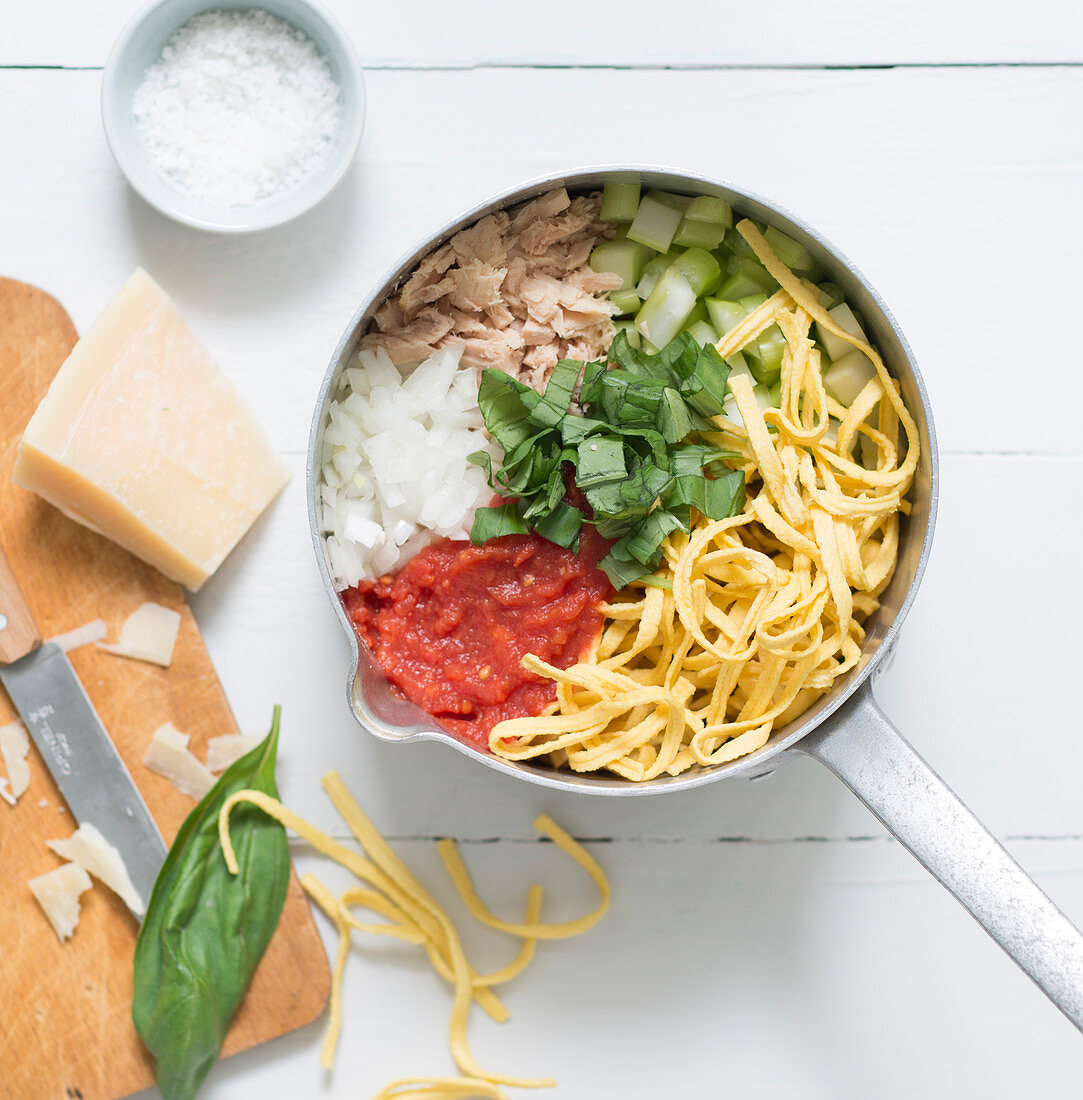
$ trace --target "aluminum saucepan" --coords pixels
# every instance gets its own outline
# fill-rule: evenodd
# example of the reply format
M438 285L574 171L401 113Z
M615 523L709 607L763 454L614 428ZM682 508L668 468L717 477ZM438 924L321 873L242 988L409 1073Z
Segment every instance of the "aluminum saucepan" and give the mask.
M361 305L339 342L320 390L311 428L307 473L309 518L320 573L352 651L347 691L350 708L360 726L381 740L398 743L437 740L504 774L543 786L586 794L640 796L683 790L728 778L761 776L772 769L784 754L803 753L825 764L968 910L1078 1028L1083 1031L1083 937L895 729L873 700L873 680L886 666L927 564L937 508L939 479L937 447L926 390L904 337L881 299L851 262L810 226L773 204L734 185L671 169L625 165L582 168L529 181L470 210L407 253ZM606 180L638 180L644 185L681 193L721 196L737 213L773 225L805 246L860 313L920 430L922 454L911 495L913 511L903 522L897 569L878 610L865 625L867 633L860 662L831 692L797 720L775 732L760 750L731 762L639 783L560 771L540 763L506 761L459 741L413 704L395 697L353 630L331 581L317 510L319 472L323 463L322 433L342 375L378 308L425 256L477 219L562 186L574 193L598 189Z

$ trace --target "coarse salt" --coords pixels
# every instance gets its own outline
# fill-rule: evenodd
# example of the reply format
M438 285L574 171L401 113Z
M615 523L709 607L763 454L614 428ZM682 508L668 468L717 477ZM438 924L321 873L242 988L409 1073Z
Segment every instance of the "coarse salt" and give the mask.
M171 36L157 61L147 69L133 97L133 116L153 160L183 189L217 207L244 206L285 193L298 185L326 156L337 133L341 115L339 90L327 62L310 38L289 23L261 9L207 11L192 18Z

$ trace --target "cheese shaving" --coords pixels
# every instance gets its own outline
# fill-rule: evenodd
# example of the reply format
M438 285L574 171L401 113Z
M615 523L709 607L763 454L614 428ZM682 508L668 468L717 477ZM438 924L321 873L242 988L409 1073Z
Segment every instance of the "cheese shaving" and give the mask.
M170 667L181 620L180 613L151 602L143 604L125 620L121 628L119 642L112 644L99 644L98 648L115 655Z
M53 637L47 640L58 645L65 653L86 645L104 640L107 636L107 629L104 620L96 619L68 632Z
M717 434L705 438L740 455L736 464L746 473L747 501L743 514L717 522L697 517L688 532L674 532L663 545L664 561L651 586L639 581L624 598L602 608L605 626L595 651L575 667L559 670L528 654L522 665L557 685L555 714L502 721L490 733L490 750L508 760L544 758L578 772L606 770L636 782L732 760L761 748L775 731L799 717L859 662L865 634L862 622L875 611L896 566L900 516L921 455L917 426L874 347L837 325L808 286L781 263L754 225L746 219L736 227L781 288L720 341L719 353L730 357L773 323L785 336L779 408L761 409L748 377L734 371L729 382L739 420L716 416ZM826 393L810 328L813 321L869 358L874 371L847 408ZM874 460L858 464L851 453L858 440ZM897 449L900 425L907 442L902 457Z
M446 912L389 846L349 793L336 772L324 776L323 787L356 838L364 854L328 836L266 794L248 789L235 793L224 803L219 816L219 838L229 871L237 874L238 866L229 833L229 816L236 804L252 803L309 842L318 851L347 869L368 886L350 888L337 898L317 877L305 874L300 884L335 925L340 939L333 970L329 1017L320 1063L331 1068L341 1026L342 985L353 930L393 936L424 948L436 972L454 987L449 1030L449 1047L462 1076L406 1078L392 1083L378 1094L385 1100L455 1100L472 1096L507 1100L500 1086L537 1087L554 1085L550 1079L517 1078L481 1070L473 1056L466 1035L468 1013L474 1001L497 1020L507 1019L507 1011L490 989L519 975L533 959L538 939L567 938L588 930L606 912L611 890L603 870L578 842L543 814L534 825L590 874L602 898L596 910L576 920L554 924L540 921L543 896L540 885L529 888L524 922L507 922L491 914L478 897L464 864L451 840L440 841L439 849L458 892L473 914L486 924L524 940L521 950L510 964L488 975L479 975L468 962L459 933ZM387 923L361 922L351 910L361 907L385 918Z
M84 822L69 838L46 841L47 846L58 855L77 864L103 883L123 900L134 915L141 916L145 911L145 906L134 886L119 851L109 843L94 825Z
M171 723L165 723L154 732L144 758L145 765L152 771L168 780L181 792L197 800L201 799L215 784L215 776L188 750L189 736L176 729Z
M238 734L221 735L207 740L206 766L209 771L214 773L221 772L261 743L265 735L261 733Z
M12 806L17 805L17 800L11 791L6 777L0 777L0 798L2 798Z
M92 881L84 868L75 863L66 863L60 867L30 880L26 883L44 912L59 940L63 942L71 938L80 918L80 895L92 887Z
M27 760L29 749L29 738L26 730L21 721L17 720L0 728L0 752L11 787L11 805L29 788L30 772Z

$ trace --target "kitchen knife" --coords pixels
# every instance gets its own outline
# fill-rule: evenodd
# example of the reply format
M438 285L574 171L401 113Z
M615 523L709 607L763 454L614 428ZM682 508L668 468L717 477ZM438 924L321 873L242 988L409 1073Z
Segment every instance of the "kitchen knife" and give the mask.
M92 824L120 853L135 888L145 906L168 850L148 809L81 684L65 652L53 642L42 643L41 634L4 555L0 549L0 679L78 824Z

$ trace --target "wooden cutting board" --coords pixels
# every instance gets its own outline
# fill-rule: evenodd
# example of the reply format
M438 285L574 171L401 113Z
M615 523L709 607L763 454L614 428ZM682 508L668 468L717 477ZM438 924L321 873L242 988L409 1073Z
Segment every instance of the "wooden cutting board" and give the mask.
M152 731L167 720L191 737L190 747L202 760L208 737L237 732L237 726L181 588L116 545L81 526L9 481L18 441L30 417L78 336L60 303L34 287L0 277L0 542L46 638L101 617L115 640L122 621L144 601L153 601L177 610L183 618L173 661L169 669L106 654L91 644L69 654L74 667L168 843L195 803L141 764ZM130 1021L132 958L138 927L122 902L100 883L82 896L82 916L73 938L62 946L26 886L26 880L60 865L44 841L70 835L76 825L34 748L30 749L31 786L14 808L0 800L0 1092L4 1100L115 1100L154 1083L151 1062ZM227 1056L313 1022L325 1006L329 985L329 966L304 895L294 875L280 925L240 1007L223 1050ZM15 718L10 701L0 688L0 726ZM288 715L282 739L289 740Z

